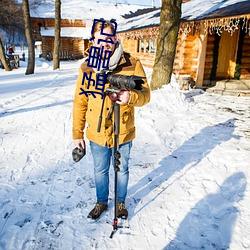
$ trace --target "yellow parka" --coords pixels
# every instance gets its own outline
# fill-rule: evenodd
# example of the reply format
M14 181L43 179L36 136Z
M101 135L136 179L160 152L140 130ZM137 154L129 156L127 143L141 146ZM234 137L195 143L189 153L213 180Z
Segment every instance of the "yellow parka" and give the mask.
M104 106L102 117L101 129L99 133L97 131L98 123L103 99L101 95L97 94L95 98L92 94L84 95L81 88L87 91L97 91L93 85L88 83L86 76L83 84L83 76L84 72L89 76L92 71L92 79L96 80L96 75L92 68L87 66L87 62L84 62L79 69L79 73L76 85L75 95L73 105L73 140L84 138L84 129L87 121L86 137L91 141L103 146L107 145L109 148L114 147L113 122L114 115L112 113L112 119L108 120L108 115L112 106L112 101L106 96ZM148 103L150 99L150 91L143 68L139 60L137 60L124 51L118 66L113 72L113 74L134 75L143 77L144 84L142 86L142 90L136 90L134 89L130 90L130 98L127 104L123 105L120 105L120 127L119 144L131 141L135 138L134 111L134 106L142 106ZM105 90L110 85L107 81L105 85Z

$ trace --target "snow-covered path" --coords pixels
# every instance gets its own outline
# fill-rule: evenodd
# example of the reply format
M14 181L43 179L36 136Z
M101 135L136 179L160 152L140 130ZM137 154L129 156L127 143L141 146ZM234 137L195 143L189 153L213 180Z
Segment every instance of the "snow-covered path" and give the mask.
M74 164L70 156L73 146L71 138L71 114L75 83L80 62L63 62L59 71L53 71L47 63L38 60L36 74L24 77L25 68L21 68L8 73L0 70L0 249L108 249L250 249L250 213L249 209L250 195L249 191L250 165L250 99L205 94L197 90L182 92L177 90L174 83L152 93L152 100L147 106L137 109L136 117L137 137L134 141L130 164L130 178L127 203L129 214L129 229L119 229L113 239L109 238L112 228L113 212L113 171L111 171L110 196L109 210L98 222L92 223L87 221L86 216L95 203L95 194L91 154L87 144L87 154L80 163Z

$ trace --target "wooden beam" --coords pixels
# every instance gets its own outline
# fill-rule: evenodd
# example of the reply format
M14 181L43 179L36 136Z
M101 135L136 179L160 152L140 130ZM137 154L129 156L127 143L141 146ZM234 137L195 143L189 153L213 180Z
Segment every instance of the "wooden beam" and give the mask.
M200 34L202 35L199 35L199 47L198 62L195 82L197 87L202 87L203 83L204 74L205 62L206 56L207 38L208 36L203 35L205 34Z

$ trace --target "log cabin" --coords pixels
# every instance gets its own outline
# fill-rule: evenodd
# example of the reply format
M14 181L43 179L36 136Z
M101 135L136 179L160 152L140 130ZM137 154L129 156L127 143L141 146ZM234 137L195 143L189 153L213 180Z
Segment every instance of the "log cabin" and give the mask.
M182 2L182 14L173 69L173 72L178 78L187 76L196 87L205 88L214 86L218 81L223 80L228 81L229 79L246 80L248 91L250 87L250 1L243 0L219 1L214 0L210 1L193 0ZM118 26L118 34L125 50L129 52L141 60L144 66L153 67L159 31L160 17L160 8L152 8L145 10L139 10L135 13L124 16L125 20Z
M89 44L89 39L91 36L91 31L93 19L98 19L103 18L109 20L114 19L118 21L124 15L141 9L148 8L147 6L128 4L118 4L106 2L101 2L90 0L84 0L84 4L82 0L62 0L61 9L61 29L60 54L60 59L79 59L85 56L85 52L88 48ZM46 1L44 4L40 5L36 8L31 10L31 21L33 33L34 42L41 41L41 57L51 60L52 58L54 39L55 7L53 1Z
M73 59L79 59L83 58L85 51L88 45L88 41L89 35L91 31L88 26L88 21L82 20L75 20L61 19L61 29L60 52L60 60ZM33 36L35 41L41 41L41 54L40 56L49 60L52 60L52 55L54 43L54 28L55 18L44 18L32 17L33 32Z

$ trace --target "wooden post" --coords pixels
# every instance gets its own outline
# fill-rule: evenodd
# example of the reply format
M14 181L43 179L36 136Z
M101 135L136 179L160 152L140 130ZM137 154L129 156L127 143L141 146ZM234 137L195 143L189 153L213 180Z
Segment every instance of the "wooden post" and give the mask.
M147 44L146 38L143 39L144 45L144 54L146 54L146 49L147 45L146 42Z
M200 34L199 37L199 47L198 62L196 76L195 80L197 88L198 87L202 87L203 85L204 72L205 64L206 55L207 41L207 35L205 36L204 34Z
M156 54L157 47L158 43L157 45L158 41L158 38L155 38L155 52L154 53Z
M141 55L141 49L142 39L139 39L139 52Z

